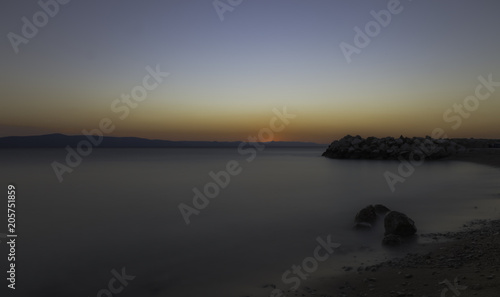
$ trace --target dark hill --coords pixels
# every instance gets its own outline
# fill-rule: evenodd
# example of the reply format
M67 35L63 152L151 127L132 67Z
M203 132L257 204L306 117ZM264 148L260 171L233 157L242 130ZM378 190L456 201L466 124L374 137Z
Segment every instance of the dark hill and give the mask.
M237 141L233 142L201 141L180 141L158 140L152 140L143 138L131 137L118 137L104 136L98 147L107 148L181 148L192 147L237 147L241 142ZM87 136L81 135L47 134L49 135L29 136L13 136L0 138L0 148L56 148L69 146L76 147L79 142L89 140ZM326 145L307 142L268 142L265 147L326 147Z

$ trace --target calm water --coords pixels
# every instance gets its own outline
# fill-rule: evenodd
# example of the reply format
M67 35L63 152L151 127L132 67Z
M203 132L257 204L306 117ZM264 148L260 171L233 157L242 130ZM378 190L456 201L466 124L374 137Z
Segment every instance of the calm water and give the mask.
M323 149L265 149L250 163L233 148L225 149L97 149L59 183L50 166L51 161L65 159L65 149L31 150L0 150L0 178L5 188L10 181L16 184L18 191L17 296L97 296L100 289L106 289L113 276L110 270L126 268L126 274L136 276L117 296L269 296L271 288L263 288L264 284L272 283L283 289L291 287L281 281L282 273L312 254L317 244L316 238L329 236L341 246L309 276L309 280L338 273L343 265L359 265L359 261L372 262L399 254L380 246L383 231L380 224L371 232L353 232L352 225L355 213L365 205L380 203L409 215L415 221L420 233L454 230L470 219L499 217L500 171L484 166L462 162L429 162L415 169L415 173L391 192L383 176L386 169L396 172L399 162L331 160L320 157ZM197 215L193 215L189 227L184 221L178 208L179 202L193 206L193 188L203 189L204 185L212 180L208 173L225 170L227 161L237 160L243 170ZM3 243L1 249L3 264L7 251ZM1 203L0 212L6 213L6 203ZM2 223L0 231L6 233L6 224Z

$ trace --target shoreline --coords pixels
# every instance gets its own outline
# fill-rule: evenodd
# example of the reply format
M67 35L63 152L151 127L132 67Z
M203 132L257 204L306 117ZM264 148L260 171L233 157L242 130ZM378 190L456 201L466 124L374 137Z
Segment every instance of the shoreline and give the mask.
M431 242L414 244L411 251L402 256L383 261L373 265L354 267L340 275L329 275L305 281L297 291L288 290L276 295L263 295L261 296L343 297L440 297L481 296L488 297L497 296L500 291L500 255L498 251L500 247L500 218L491 220L475 220L464 225L461 231L453 232L423 234L418 236L435 240Z
M461 231L454 232L423 234L419 237L435 240L432 242L415 244L411 252L402 257L387 260L371 266L357 267L341 275L325 277L308 282L306 286L295 292L285 292L286 296L361 297L429 297L483 296L488 297L497 296L500 291L500 218L488 220L475 220L464 225ZM500 169L500 148L470 148L463 152L441 160L471 162Z
M449 296L459 296L461 291L466 296L496 296L500 290L500 257L498 251L500 244L500 220L487 221L483 220L468 223L464 231L422 235L424 237L431 237L436 240L444 239L453 241L427 243L416 246L413 253L409 253L401 258L397 258L367 267L359 271L347 273L343 276L324 281L316 287L315 295L324 296L341 296L348 297L352 296L381 297L395 296L399 297L408 296L418 297Z

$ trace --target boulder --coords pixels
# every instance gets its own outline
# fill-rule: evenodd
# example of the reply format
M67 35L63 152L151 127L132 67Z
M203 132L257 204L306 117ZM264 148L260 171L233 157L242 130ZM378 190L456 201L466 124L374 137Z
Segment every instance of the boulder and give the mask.
M386 235L392 234L402 236L410 236L416 233L417 230L415 226L414 221L404 214L396 211L391 211L386 215L384 220L385 234Z
M385 213L390 212L390 209L385 206L380 204L376 204L375 206L374 204L374 208L376 212L376 213L381 214L387 214Z
M360 222L372 223L376 221L377 215L374 206L370 205L361 210L356 214L355 221L359 223Z
M400 147L400 151L403 152L408 152L412 151L412 146L410 145L411 144L405 143Z
M354 138L356 139L352 140L351 144L354 145L358 145L362 143L364 141L360 138Z

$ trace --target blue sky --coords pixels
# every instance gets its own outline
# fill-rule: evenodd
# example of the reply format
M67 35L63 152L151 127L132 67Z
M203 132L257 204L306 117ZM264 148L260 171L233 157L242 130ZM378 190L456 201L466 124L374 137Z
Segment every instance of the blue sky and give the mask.
M500 4L494 1L400 1L401 13L392 15L391 21L348 63L339 46L343 42L354 44L354 27L364 28L367 23L374 20L371 11L387 10L389 1L344 1L244 0L220 20L212 1L74 1L59 5L59 11L25 44L20 44L16 54L8 37L9 31L22 36L23 17L30 19L42 8L34 1L6 1L1 4L1 71L2 108L0 112L0 136L51 133L81 134L82 129L94 129L103 117L113 118L117 128L112 135L179 140L241 140L265 127L272 116L272 109L286 107L298 116L277 139L327 142L347 134L386 136L425 136L438 127L443 128L450 137L500 137L493 127L500 125L498 93L480 103L457 130L442 119L445 111L474 93L479 77L490 74L500 82L500 40L498 36ZM110 107L112 102L139 84L147 73L146 66L157 66L170 75L135 108L126 119L120 121Z

